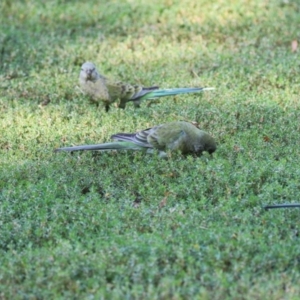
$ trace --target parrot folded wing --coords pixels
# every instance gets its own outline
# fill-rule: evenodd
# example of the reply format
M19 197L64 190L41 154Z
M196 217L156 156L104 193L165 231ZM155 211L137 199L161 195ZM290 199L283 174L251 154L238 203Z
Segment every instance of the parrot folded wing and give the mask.
M172 150L174 149L178 149L180 144L183 143L186 136L185 131L182 130L182 128L178 127L176 123L172 123L173 126L158 126L153 130L149 131L148 137L147 138L149 142L154 148L161 149L168 149Z
M154 91L159 89L159 87L158 86L155 86L151 87L144 87L139 91L138 91L131 97L130 101L138 100L143 97L143 96L148 94Z
M132 133L120 133L112 135L111 138L116 141L121 141L125 142L126 141L131 142L141 147L148 148L153 148L153 145L148 142L147 138L149 134L153 128L150 128L136 133L130 134Z

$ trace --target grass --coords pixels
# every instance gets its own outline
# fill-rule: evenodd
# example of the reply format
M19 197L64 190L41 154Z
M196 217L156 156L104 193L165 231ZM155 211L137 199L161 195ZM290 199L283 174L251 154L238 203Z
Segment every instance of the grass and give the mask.
M300 186L299 97L299 49L292 51L291 42L299 39L299 18L300 6L297 1L196 1L188 0L142 1L54 1L2 1L0 5L0 211L0 299L297 299L300 291L299 209L263 210L264 204L298 202ZM134 132L158 124L176 120L196 121L218 141L218 149L212 158L206 154L197 159L172 153L167 161L141 153L52 153L59 146L108 141L111 134L118 132ZM103 73L116 79L146 85L159 85L164 88L190 86L215 86L216 90L199 94L164 98L157 104L136 109L130 103L124 111L113 107L109 113L93 105L77 89L80 64L88 60L95 62Z

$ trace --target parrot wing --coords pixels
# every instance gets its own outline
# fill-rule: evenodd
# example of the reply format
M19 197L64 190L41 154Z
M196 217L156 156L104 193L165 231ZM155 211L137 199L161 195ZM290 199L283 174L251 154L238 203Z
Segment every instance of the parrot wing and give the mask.
M107 87L110 97L115 100L117 99L126 100L137 100L146 94L150 92L159 88L158 86L148 87L143 87L139 85L132 85L125 83L121 81L112 81L106 78L104 78L106 87Z
M133 143L139 146L147 148L151 148L155 147L153 144L148 141L148 136L159 126L155 126L155 127L140 131L141 132L130 134L132 133L120 133L112 135L111 138L115 141L128 141Z
M151 131L148 136L148 140L151 145L155 148L162 150L171 149L169 150L174 150L181 149L185 142L186 136L186 134L184 130L178 126L167 126L167 124L159 126L156 129ZM173 123L168 123L170 124L177 125L175 122Z
M154 86L150 87L144 87L140 90L135 93L130 99L131 100L138 100L145 95L155 90L157 90L160 88L157 86Z

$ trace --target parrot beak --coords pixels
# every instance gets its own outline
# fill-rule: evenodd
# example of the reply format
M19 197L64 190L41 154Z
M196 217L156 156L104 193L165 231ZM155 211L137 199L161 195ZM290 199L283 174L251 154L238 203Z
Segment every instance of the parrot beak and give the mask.
M86 70L86 78L88 79L92 79L92 70Z

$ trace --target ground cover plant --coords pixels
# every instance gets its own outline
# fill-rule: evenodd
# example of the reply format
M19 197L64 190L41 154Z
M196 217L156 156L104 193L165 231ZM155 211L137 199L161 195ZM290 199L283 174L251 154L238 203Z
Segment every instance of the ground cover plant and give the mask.
M296 1L269 0L229 1L156 0L150 1L69 1L5 0L0 3L0 273L0 299L297 299L300 292L299 209L263 210L264 204L298 202L300 188L299 127L300 112L299 97L299 30L300 4ZM198 158L171 153L168 160L141 153L52 153L57 147L109 141L110 135L119 132L132 132L175 120L194 121L217 140L218 148L213 157L206 154ZM96 63L100 71L110 77L147 86L158 85L164 88L190 86L213 86L217 90L162 99L154 104L143 103L140 109L135 109L130 103L124 111L113 106L108 113L92 104L78 89L78 77L81 64L89 60Z

